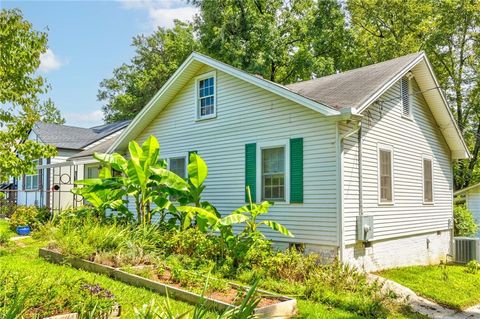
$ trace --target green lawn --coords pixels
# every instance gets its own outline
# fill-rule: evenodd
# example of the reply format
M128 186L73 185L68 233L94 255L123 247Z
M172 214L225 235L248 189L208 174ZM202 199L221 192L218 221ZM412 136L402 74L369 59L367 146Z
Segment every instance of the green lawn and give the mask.
M450 308L462 310L474 305L480 303L480 273L474 274L466 272L466 267L458 265L447 265L444 272L443 266L436 266L417 266L392 269L378 273L379 275L397 282L411 289L420 295Z
M50 282L53 286L57 282L64 280L83 280L93 284L97 283L102 287L107 289L115 295L116 301L120 303L122 307L122 318L132 318L134 314L133 309L149 302L154 299L161 305L166 299L162 296L144 289L134 287L114 280L104 276L82 271L66 266L51 264L38 257L38 249L46 244L31 238L26 238L11 244L14 246L7 249L0 249L0 269L10 272L14 272L25 278L26 281L18 284L33 285L34 274L41 274L43 282ZM322 304L299 300L299 318L321 319L325 318L342 319L361 319L361 317L346 311L327 306ZM192 306L182 302L171 300L172 305L175 312L180 313L192 308ZM0 231L8 228L8 224L4 220L0 220Z

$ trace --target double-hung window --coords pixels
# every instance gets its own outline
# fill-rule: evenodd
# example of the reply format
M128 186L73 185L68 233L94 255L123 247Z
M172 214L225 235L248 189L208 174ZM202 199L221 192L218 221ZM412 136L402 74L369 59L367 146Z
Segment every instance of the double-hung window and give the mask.
M197 110L197 119L204 119L211 118L216 116L216 79L215 72L211 72L204 75L202 75L196 79L196 90L197 94L196 98Z
M287 145L279 145L277 146L272 146L260 147L260 168L261 180L261 196L262 200L281 202L285 202L287 199L286 193L287 177Z
M388 146L379 146L378 151L378 159L379 191L379 203L384 204L389 204L393 203L393 149Z
M97 164L88 164L90 165L85 165L85 178L89 179L98 178L101 167Z
M39 178L38 174L38 170L37 165L38 167L39 161L37 160L33 160L36 172L35 174L31 174L25 175L24 181L25 185L25 187L24 185L25 190L34 190L38 189L38 178Z
M428 157L423 157L423 202L427 204L429 204L433 203L434 199L433 198L433 163L432 158Z
M173 157L169 159L169 170L174 173L180 177L185 179L187 174L186 173L186 157Z

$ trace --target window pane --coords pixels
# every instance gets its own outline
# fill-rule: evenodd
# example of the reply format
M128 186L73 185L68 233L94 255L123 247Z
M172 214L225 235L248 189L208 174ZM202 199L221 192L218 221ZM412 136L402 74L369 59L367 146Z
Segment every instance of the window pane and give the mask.
M423 166L424 186L424 201L427 202L433 202L433 181L432 174L433 176L432 167L432 161L428 159L424 159L423 162Z
M181 177L184 178L186 178L185 166L186 161L185 157L181 157L179 158L171 158L170 161L170 166L169 170Z
M285 200L285 148L283 147L262 149L262 194L264 200Z
M380 160L379 158L380 166L380 202L388 202L392 201L392 182L391 153L389 150L380 150Z

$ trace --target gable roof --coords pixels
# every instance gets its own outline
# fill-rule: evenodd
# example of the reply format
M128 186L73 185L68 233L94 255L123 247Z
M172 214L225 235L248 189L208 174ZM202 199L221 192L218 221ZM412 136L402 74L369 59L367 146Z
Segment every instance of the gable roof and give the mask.
M470 186L457 191L455 191L453 195L455 196L460 195L467 192L468 191L476 188L480 186L480 183L476 183L476 184Z
M468 158L470 154L454 118L449 109L447 101L434 74L426 55L422 52L408 55L380 63L349 71L312 80L300 82L284 86L250 74L204 55L194 52L185 61L132 121L116 141L111 146L107 152L126 148L127 144L145 129L153 117L161 111L196 73L202 66L206 65L248 82L259 87L309 108L329 117L337 117L341 119L353 114L360 114L408 72L412 72L452 153L454 159Z
M285 86L290 90L296 93L339 110L347 108L352 108L357 109L361 108L368 99L399 73L413 64L418 58L422 56L422 53L415 53L394 59L360 68L311 80L294 83Z
M43 143L53 145L60 149L76 149L81 150L87 146L127 126L130 121L124 121L87 128L65 125L40 122L36 122L32 129Z
M104 153L106 152L116 139L116 138L113 137L99 143L74 155L67 159L70 160L78 160L86 158L92 158L92 157L95 152Z

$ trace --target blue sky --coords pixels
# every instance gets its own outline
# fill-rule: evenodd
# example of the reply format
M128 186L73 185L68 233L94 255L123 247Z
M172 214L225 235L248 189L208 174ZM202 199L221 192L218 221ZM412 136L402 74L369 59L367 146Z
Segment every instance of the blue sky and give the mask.
M130 46L132 37L140 33L151 34L158 26L167 27L173 25L173 19L191 20L196 10L181 0L162 0L152 1L140 0L98 1L46 1L0 0L0 8L20 8L27 20L31 22L36 30L48 32L49 49L42 57L42 61L39 71L53 87L47 96L51 98L67 120L67 124L86 127L102 123L101 103L96 98L100 80L111 77L114 68L130 60L134 53L134 48Z

